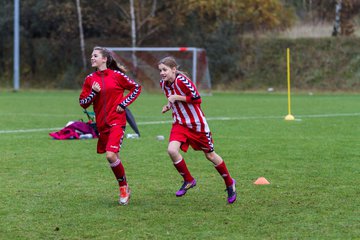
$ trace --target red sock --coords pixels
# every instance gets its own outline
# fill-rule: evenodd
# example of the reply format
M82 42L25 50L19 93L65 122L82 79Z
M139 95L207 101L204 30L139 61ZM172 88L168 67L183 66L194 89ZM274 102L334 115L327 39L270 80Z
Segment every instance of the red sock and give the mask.
M119 158L115 162L110 164L110 166L118 182L120 187L123 186L127 185L126 177L125 174L125 170Z
M181 159L179 162L175 163L174 164L175 167L179 173L184 179L184 181L189 182L193 181L194 179L191 175L184 160L185 159Z
M216 166L215 167L216 169L223 178L227 187L232 185L233 184L233 180L230 175L224 161L223 162Z

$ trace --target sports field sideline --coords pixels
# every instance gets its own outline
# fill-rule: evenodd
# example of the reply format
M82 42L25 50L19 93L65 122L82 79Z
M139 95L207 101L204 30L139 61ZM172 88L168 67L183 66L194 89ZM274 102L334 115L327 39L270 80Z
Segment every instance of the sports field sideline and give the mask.
M360 237L359 186L360 160L360 94L348 93L294 93L292 97L292 112L296 121L285 121L284 117L287 113L287 97L285 93L215 93L211 96L204 96L202 105L214 137L216 151L221 154L238 183L237 188L239 198L235 204L227 206L223 183L211 165L199 152L190 151L184 155L192 172L198 180L198 185L183 198L175 198L175 192L181 184L181 180L176 173L166 152L168 135L171 125L171 114L161 114L161 107L167 102L163 95L143 93L131 108L141 132L140 139L125 139L121 153L133 193L129 206L118 206L116 183L103 156L95 154L96 140L79 140L57 141L50 138L48 133L64 126L67 122L86 118L78 104L78 91L22 91L17 93L5 92L0 93L1 198L0 212L1 220L0 235L2 239L201 239L323 239L355 239ZM260 176L266 177L272 184L258 187L252 183ZM156 135L165 135L165 141L156 141Z
M317 118L340 117L344 117L348 116L349 117L360 116L360 113L345 113L343 114L331 114L309 115L305 115L297 116L297 120L296 118L295 121L302 121L303 118ZM207 118L207 120L212 121L232 121L236 120L265 119L279 119L283 117L277 116L273 116L253 117L249 116L247 117L235 117L231 118L225 117L211 118ZM51 131L55 131L61 129L63 126L60 127L48 128L23 129L11 130L0 130L0 133L23 133L28 132ZM139 122L136 124L140 126L143 125L147 125L168 124L173 122L171 121L151 121L149 122Z

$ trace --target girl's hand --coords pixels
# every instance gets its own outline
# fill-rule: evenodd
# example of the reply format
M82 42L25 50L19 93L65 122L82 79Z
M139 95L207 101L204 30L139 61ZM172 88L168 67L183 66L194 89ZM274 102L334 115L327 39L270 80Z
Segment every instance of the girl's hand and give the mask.
M171 106L170 108L169 104L165 105L162 109L162 113L164 113L170 110Z
M98 93L99 92L101 91L101 88L98 82L93 82L92 89L93 90Z
M173 94L175 95L170 95L168 98L168 100L171 104L175 102L175 101L179 101L186 102L186 96L184 96Z
M116 112L120 113L126 110L124 109L118 105L116 109Z
M168 97L168 100L170 103L174 103L177 99L178 101L177 96L177 95L172 95Z

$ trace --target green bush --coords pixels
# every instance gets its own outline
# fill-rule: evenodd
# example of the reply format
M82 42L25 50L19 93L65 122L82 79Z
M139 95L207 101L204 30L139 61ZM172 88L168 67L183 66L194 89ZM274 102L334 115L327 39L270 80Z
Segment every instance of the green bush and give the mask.
M272 38L237 38L229 31L226 24L203 43L207 51L213 87L221 89L248 90L262 89L272 87L282 91L287 88L286 48L290 48L291 56L291 84L293 88L302 89L354 91L360 91L360 56L360 47L358 38L328 38L296 39ZM80 48L77 40L69 40L64 46L57 42L44 39L24 41L21 50L21 87L37 88L42 87L68 89L79 88L85 75L93 70L88 67L87 71L83 71ZM12 68L6 68L1 77L1 86L7 88L12 86ZM87 40L86 56L89 57L93 46L99 44L93 40ZM100 41L102 45L117 45L104 39ZM8 66L12 65L9 60Z
M360 59L359 55L360 51L358 40L357 38L337 38L305 39L276 39L262 38L255 40L252 38L247 38L242 40L239 58L234 60L244 74L239 79L232 79L238 84L231 84L232 87L236 87L240 90L262 88L267 87L286 88L287 74L287 66L286 49L290 48L290 63L291 83L294 88L303 89L336 90L360 90L360 80L359 82L360 70L358 67L360 63Z

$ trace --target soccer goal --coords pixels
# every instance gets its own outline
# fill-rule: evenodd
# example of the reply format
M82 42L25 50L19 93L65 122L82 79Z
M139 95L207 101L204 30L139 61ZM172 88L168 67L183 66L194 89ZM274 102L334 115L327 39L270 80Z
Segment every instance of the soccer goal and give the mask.
M154 89L155 88L159 88L159 83L160 77L157 63L163 58L167 56L174 56L180 66L179 70L186 72L197 87L200 92L205 93L211 93L211 82L206 53L205 49L190 47L134 47L136 48L128 47L105 47L113 52L114 58L128 69L128 75L134 78L142 84L146 88Z

